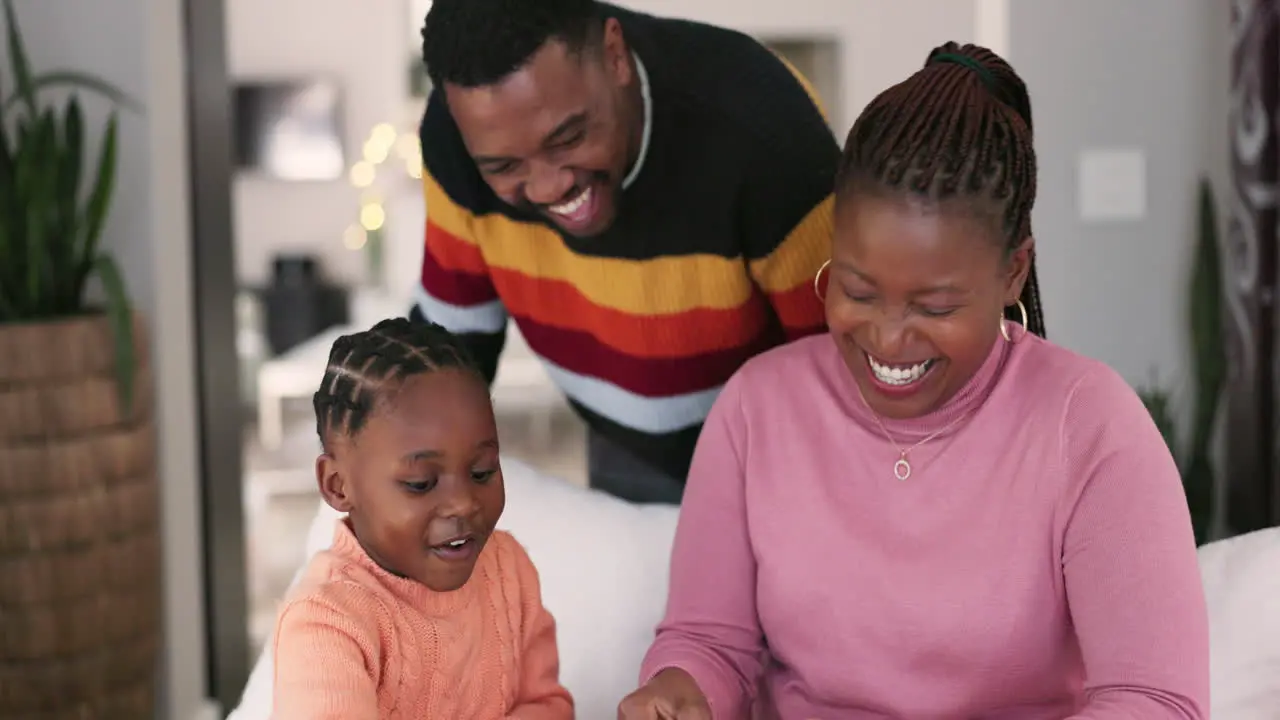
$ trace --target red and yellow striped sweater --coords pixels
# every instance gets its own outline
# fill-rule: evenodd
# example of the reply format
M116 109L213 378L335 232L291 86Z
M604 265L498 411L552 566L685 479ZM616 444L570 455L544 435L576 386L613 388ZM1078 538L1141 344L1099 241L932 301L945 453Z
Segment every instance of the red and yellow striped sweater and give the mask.
M649 85L652 119L650 145L633 183L626 188L616 223L601 236L580 240L500 203L480 177L438 92L430 99L421 130L427 222L421 290L414 312L465 336L480 363L493 373L509 317L587 424L672 476L683 479L702 423L725 381L749 358L773 346L824 330L823 310L812 289L813 277L828 254L832 227L832 189L840 152L811 89L792 68L749 36L692 22L656 18L606 6L620 21Z

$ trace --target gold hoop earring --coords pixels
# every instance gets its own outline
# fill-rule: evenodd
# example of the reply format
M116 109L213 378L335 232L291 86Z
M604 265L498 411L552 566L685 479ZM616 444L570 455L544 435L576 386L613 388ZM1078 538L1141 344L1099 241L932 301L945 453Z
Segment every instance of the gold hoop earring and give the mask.
M829 267L832 260L828 259L821 265L814 278L813 285L815 295L821 302L825 302L825 298L820 291L820 280L824 271Z
M1026 333L1029 320L1028 322L1028 314L1024 303L1018 298L1016 305L1020 313L1022 327ZM1007 326L1007 321L1002 313L999 323L1000 333L1006 342L1013 342Z

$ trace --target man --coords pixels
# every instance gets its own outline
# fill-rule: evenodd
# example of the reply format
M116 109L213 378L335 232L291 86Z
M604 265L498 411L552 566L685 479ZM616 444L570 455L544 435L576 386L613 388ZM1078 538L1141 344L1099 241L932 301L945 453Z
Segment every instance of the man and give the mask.
M434 0L423 30L424 60L434 88L420 129L428 219L419 298L411 316L426 318L464 335L475 357L493 379L509 316L589 428L588 468L591 485L633 502L678 502L701 425L724 382L749 358L781 343L824 330L823 309L813 290L814 276L830 251L832 191L840 151L810 88L785 62L746 35L706 25L645 15L591 0Z

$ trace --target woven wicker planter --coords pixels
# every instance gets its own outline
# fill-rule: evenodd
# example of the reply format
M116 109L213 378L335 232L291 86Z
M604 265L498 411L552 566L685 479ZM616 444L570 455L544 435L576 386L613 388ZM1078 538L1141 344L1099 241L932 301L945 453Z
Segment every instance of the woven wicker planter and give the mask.
M0 326L0 720L151 720L154 716L154 679L161 628L157 485L152 417L153 389L142 323L135 323L138 368L132 412L124 417L117 395L112 338L104 317L87 317L47 323Z

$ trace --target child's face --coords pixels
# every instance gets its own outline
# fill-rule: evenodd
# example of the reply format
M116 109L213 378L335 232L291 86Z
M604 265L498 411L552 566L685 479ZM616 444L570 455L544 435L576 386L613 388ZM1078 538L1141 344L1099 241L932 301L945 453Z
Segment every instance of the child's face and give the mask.
M333 456L322 456L317 467L326 500L339 511L348 512L356 535L369 555L387 570L419 582L436 591L455 591L467 582L484 545L504 509L505 495L500 467L496 426L487 388L479 378L462 370L447 369L409 377L395 394L371 415L353 441L343 442Z

